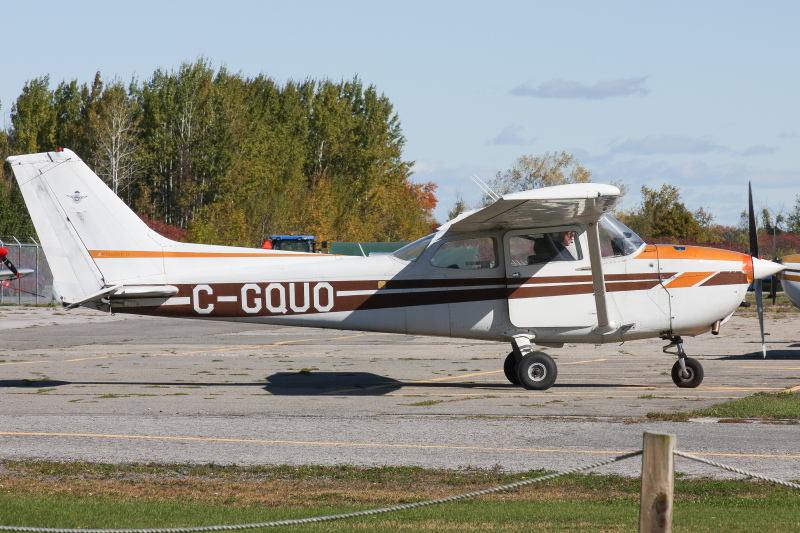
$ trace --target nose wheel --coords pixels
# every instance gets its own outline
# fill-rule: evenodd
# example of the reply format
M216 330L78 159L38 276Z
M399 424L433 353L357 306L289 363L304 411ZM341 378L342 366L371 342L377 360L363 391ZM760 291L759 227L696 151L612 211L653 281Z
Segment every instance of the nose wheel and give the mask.
M683 349L682 337L670 337L671 343L662 349L666 353L673 353L678 356L678 360L673 366L671 374L673 382L680 388L696 388L702 383L704 376L704 371L700 362L693 358L687 357ZM675 352L669 350L673 348L677 348Z

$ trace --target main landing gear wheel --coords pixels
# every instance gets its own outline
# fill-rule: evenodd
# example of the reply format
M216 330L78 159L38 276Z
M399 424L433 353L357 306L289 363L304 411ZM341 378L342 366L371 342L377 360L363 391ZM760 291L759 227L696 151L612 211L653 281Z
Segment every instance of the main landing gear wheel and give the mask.
M517 385L521 385L517 373L517 363L515 353L512 351L505 360L504 365L504 372L506 377L512 384Z
M672 369L672 378L675 384L681 388L696 388L702 383L704 376L704 371L700 362L695 359L688 357L684 357L685 371L682 376L682 371L680 361L676 361Z
M551 357L546 354L539 352L533 352L524 356L517 367L517 376L521 385L528 390L544 390L548 389L555 383L557 376L557 368L555 363Z

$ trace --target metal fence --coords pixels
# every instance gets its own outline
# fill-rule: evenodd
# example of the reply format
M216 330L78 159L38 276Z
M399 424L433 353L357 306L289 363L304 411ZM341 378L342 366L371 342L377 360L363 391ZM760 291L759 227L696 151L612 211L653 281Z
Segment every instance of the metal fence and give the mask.
M7 257L18 269L32 269L34 273L19 279L15 278L0 282L0 304L47 304L53 301L52 285L53 277L44 255L40 244L36 242L34 238L20 239L13 237L0 237L0 246L9 250ZM5 266L0 264L1 269L5 270Z

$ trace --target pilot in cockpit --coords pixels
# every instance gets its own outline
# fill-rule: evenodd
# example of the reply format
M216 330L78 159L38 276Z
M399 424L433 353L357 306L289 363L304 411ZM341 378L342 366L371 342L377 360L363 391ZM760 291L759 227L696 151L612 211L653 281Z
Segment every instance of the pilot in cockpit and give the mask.
M573 245L575 237L575 231L566 231L553 234L553 240L558 253L550 260L555 261L574 261L575 258L570 251L569 248Z

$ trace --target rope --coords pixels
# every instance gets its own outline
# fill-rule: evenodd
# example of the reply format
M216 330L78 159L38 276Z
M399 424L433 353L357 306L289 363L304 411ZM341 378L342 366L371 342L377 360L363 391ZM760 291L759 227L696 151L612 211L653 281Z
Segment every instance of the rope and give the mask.
M133 529L107 529L45 528L14 526L0 526L0 531L35 533L192 533L241 530L280 526L316 523L348 518L368 516L457 501L509 490L596 468L641 455L642 450L625 454L603 461L589 465L492 488L432 500L376 509L332 515L258 523L177 528Z
M800 484L790 482L743 470L719 463L693 455L675 450L673 453L678 456L704 463L726 470L751 477L761 479L781 485L797 489L800 489Z

